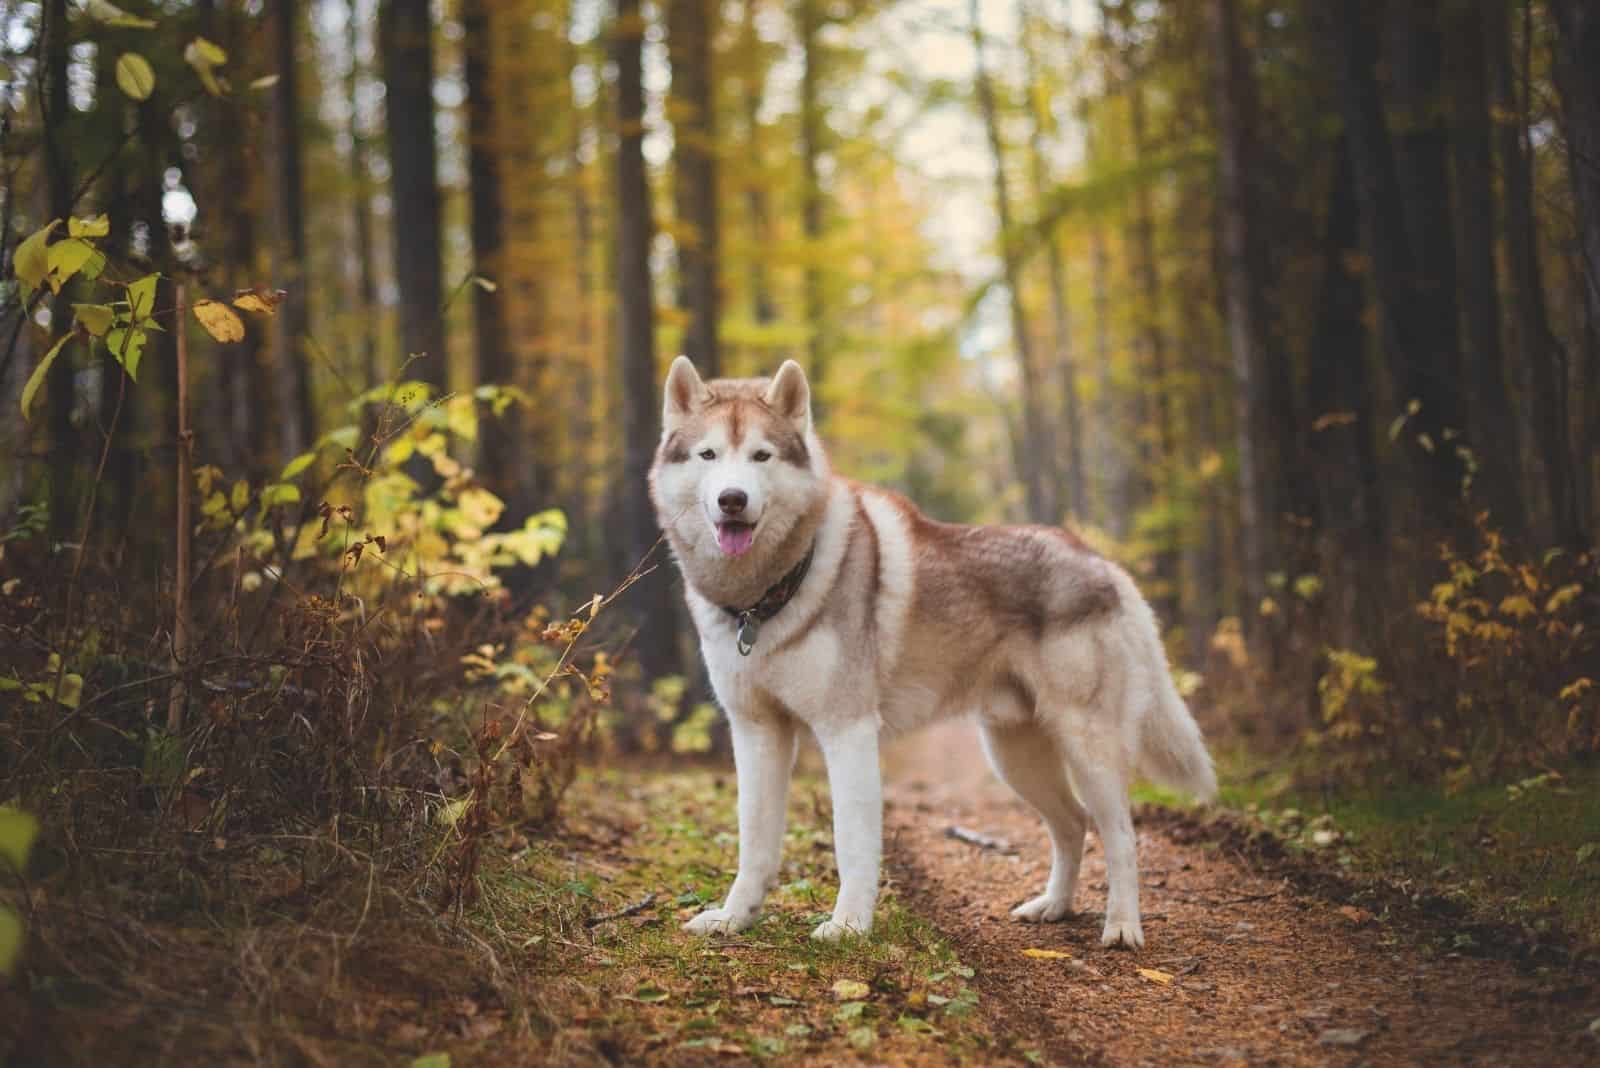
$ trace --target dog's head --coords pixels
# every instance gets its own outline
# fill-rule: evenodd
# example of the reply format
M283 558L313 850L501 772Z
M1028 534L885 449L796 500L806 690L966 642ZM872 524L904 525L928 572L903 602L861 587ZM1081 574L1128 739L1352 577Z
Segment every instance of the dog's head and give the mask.
M665 386L662 438L651 474L651 491L660 522L682 549L732 565L757 562L784 543L795 527L816 510L824 494L826 469L812 426L809 384L799 364L787 360L772 379L703 381L689 359L679 356L672 365Z

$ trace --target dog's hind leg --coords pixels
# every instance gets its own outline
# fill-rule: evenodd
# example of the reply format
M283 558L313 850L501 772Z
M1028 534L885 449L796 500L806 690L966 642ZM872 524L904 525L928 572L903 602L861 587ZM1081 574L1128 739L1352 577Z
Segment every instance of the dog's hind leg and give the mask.
M1110 947L1122 944L1131 949L1141 949L1144 942L1140 917L1136 838L1130 811L1127 779L1112 740L1090 734L1064 738L1072 782L1096 829L1105 852L1109 889L1101 944Z
M1050 839L1052 858L1050 877L1044 892L1012 910L1012 915L1028 922L1054 922L1070 914L1083 851L1087 817L1068 780L1066 763L1053 739L1037 723L1015 724L982 723L981 733L984 749L997 776L1043 817Z

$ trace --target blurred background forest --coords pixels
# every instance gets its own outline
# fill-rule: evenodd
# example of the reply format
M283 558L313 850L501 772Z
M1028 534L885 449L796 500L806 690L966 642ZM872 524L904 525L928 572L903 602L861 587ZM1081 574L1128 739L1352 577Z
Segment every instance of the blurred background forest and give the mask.
M38 972L131 976L138 944L78 923L72 894L144 881L146 919L244 879L410 879L398 915L424 899L461 911L478 899L484 851L552 821L581 754L719 745L687 619L645 495L667 360L683 351L708 375L767 375L786 357L805 364L836 469L897 488L945 521L1067 523L1134 570L1164 621L1175 668L1219 748L1282 756L1302 784L1426 782L1450 792L1584 763L1600 750L1600 579L1600 7L1580 0L225 0L0 0L0 703L0 854L18 865L42 825L35 863L61 908L26 905ZM21 944L17 914L0 904L0 972Z

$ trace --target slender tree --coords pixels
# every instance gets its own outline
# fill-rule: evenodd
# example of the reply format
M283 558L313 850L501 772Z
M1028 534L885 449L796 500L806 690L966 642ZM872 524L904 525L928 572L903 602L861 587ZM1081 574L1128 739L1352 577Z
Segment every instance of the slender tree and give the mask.
M806 254L803 272L803 300L807 337L808 376L812 384L814 417L820 422L825 417L826 405L822 402L826 387L828 344L825 333L823 283L820 261L823 232L823 195L820 176L820 159L822 151L822 116L819 95L822 61L820 0L799 0L797 17L800 49L803 59L799 106L800 131L802 232L806 242Z
M1454 0L1446 8L1448 82L1450 101L1451 172L1465 346L1464 377L1471 445L1480 465L1478 481L1499 525L1510 535L1520 535L1525 522L1520 469L1522 432L1513 409L1501 342L1501 311L1495 261L1495 199L1492 186L1491 120L1481 4Z
M379 366L379 331L376 316L378 306L373 244L370 167L367 142L362 120L361 87L364 75L360 47L360 16L358 0L347 0L346 44L349 66L346 73L345 92L349 116L348 132L352 254L355 259L355 311L361 327L359 331L363 373L368 386L376 384L382 376Z
M645 126L641 51L646 25L638 0L616 0L613 40L617 118L615 247L623 426L625 435L621 516L627 540L627 552L633 563L645 562L658 542L657 528L645 485L660 431L660 394L657 378L653 285L649 261L653 224L649 185L642 148ZM636 585L634 595L640 627L635 647L638 661L647 679L681 670L676 642L676 615L665 569L659 568Z
M39 97L45 155L45 214L51 219L65 219L72 212L74 179L70 133L72 126L68 92L69 31L66 0L45 0L41 30L41 56L43 91ZM70 358L57 358L47 377L48 423L51 447L49 513L51 537L59 544L76 536L76 505L73 488L77 465L78 439L70 418L74 402L74 369ZM72 319L70 294L65 289L51 302L51 327L56 333L63 332Z
M315 429L306 347L310 317L310 288L306 268L309 261L305 219L296 65L297 3L293 0L271 0L269 7L277 78L273 91L273 140L275 171L275 241L274 272L277 283L290 293L273 327L272 344L280 448L287 456L297 455L308 447Z
M442 313L441 208L434 129L434 69L428 0L385 0L380 17L380 48L386 85L385 110L391 165L394 271L400 295L399 319L402 359L421 353L424 357L409 373L443 390L449 380Z
M721 376L718 330L720 313L719 271L720 248L717 185L718 178L712 42L716 26L715 0L671 0L668 9L668 46L672 73L671 96L674 137L674 198L677 227L679 283L678 304L688 317L682 350L707 377Z
M1017 354L1022 410L1022 438L1018 452L1029 520L1053 524L1061 520L1053 494L1059 481L1055 476L1055 457L1050 426L1042 413L1043 393L1022 291L1022 260L1012 219L998 104L985 56L984 38L979 21L979 0L969 0L970 31L975 54L975 91L985 128L991 159L992 184L1004 276L1008 292L1013 343Z

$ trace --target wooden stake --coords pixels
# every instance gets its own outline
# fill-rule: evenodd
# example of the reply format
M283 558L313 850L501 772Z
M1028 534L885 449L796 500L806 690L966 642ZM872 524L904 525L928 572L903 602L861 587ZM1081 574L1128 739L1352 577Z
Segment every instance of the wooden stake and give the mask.
M175 595L175 613L173 635L174 683L169 702L167 728L170 735L182 730L187 693L186 673L190 639L190 608L189 603L191 535L192 453L193 439L188 420L188 354L185 286L180 282L176 287L174 332L177 346L177 416L178 428L177 451L177 507Z

